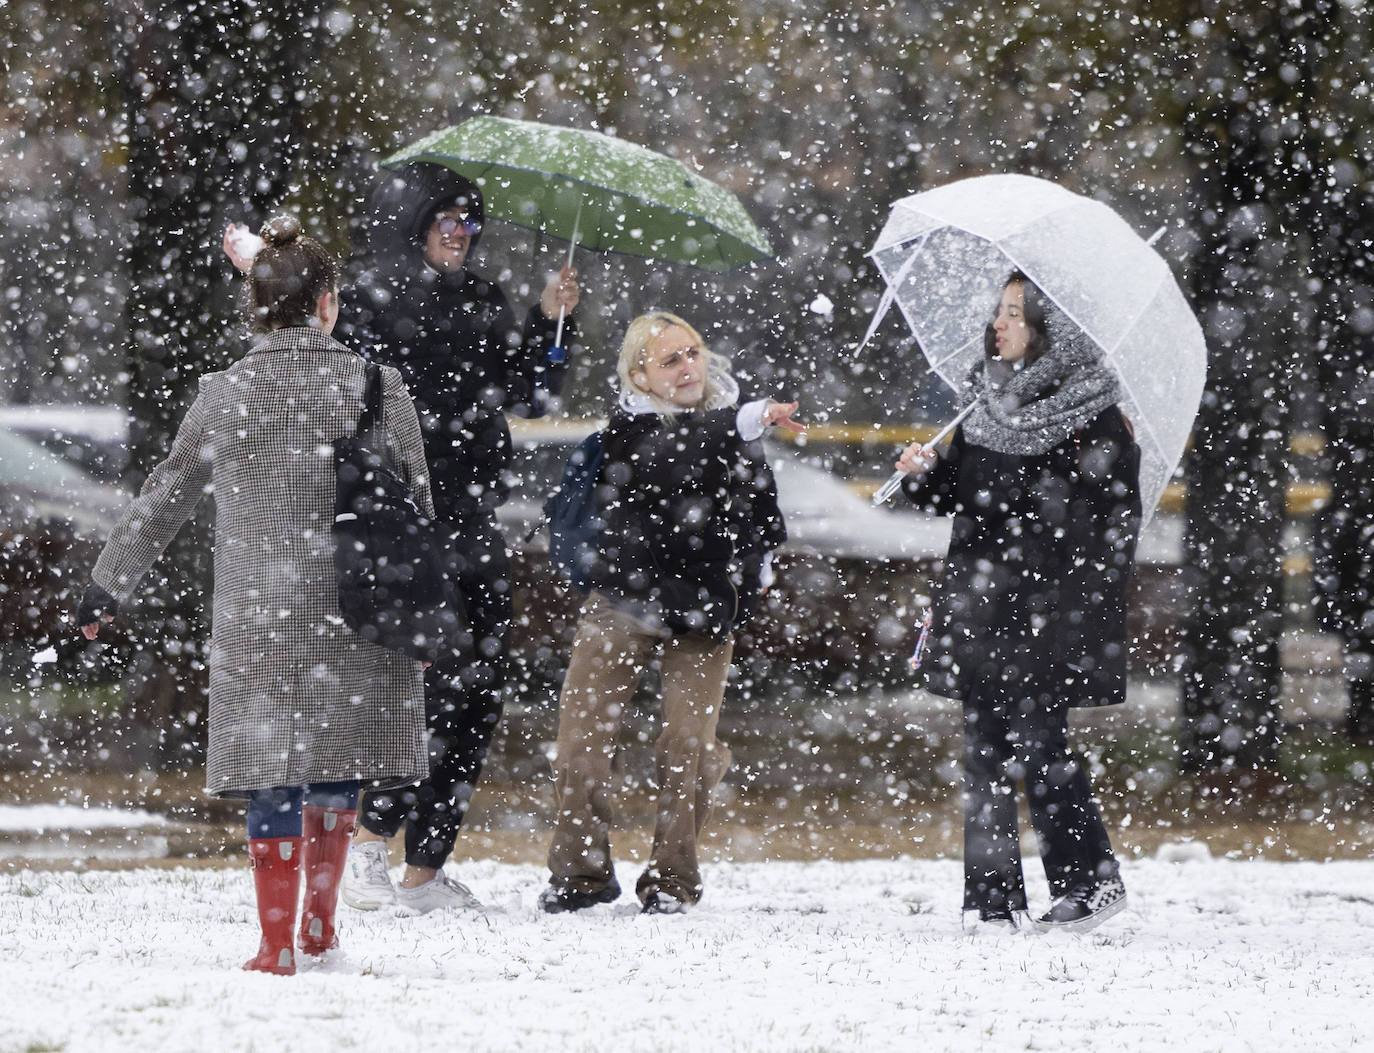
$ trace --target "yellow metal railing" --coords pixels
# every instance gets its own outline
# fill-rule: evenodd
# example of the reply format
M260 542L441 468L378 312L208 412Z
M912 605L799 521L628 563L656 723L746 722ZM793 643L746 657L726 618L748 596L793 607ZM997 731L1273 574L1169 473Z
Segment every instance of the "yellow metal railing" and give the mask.
M870 453L874 447L888 447L895 461L898 449L913 442L927 442L939 432L940 424L908 426L834 422L809 424L805 433L779 432L775 438L802 447L817 445L858 446ZM605 419L577 418L555 419L544 418L537 420L511 420L512 431L516 438L535 442L581 437L605 425ZM1330 486L1323 482L1298 481L1288 484L1286 498L1288 516L1309 516L1330 499ZM1325 438L1320 432L1302 431L1290 436L1290 452L1294 457L1311 458L1320 456L1325 450ZM1159 511L1174 514L1183 514L1186 489L1181 482L1173 482L1167 486L1160 500ZM860 477L847 480L850 490L869 498L888 477Z

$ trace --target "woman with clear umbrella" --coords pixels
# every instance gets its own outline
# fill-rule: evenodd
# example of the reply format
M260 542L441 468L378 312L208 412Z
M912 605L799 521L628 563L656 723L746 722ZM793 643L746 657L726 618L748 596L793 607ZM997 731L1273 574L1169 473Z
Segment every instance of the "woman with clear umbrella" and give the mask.
M1037 928L1088 929L1125 907L1125 888L1083 766L1067 742L1068 709L1124 702L1126 675L1125 593L1140 524L1139 449L1120 407L1121 384L1095 344L1022 273L1011 274L984 340L984 356L969 375L976 403L942 456L916 443L904 450L895 467L909 475L904 488L915 503L954 517L952 540L932 614L924 671L928 690L963 701L965 724L965 912L982 922L1017 927L1027 911L1017 826L1017 782L1023 780L1054 902Z

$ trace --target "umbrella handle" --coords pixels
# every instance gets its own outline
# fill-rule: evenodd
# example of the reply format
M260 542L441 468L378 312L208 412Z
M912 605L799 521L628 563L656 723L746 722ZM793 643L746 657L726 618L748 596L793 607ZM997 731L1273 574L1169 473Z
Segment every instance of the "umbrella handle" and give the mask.
M906 478L907 472L897 471L874 493L872 501L875 506L883 504L899 489Z
M562 351L562 336L565 320L566 308L561 304L557 324L554 346L558 350Z
M908 473L901 471L897 471L873 494L872 503L876 506L882 504L895 494L906 478ZM924 446L933 447L953 432L956 427L967 417L977 403L977 398L950 421L930 440Z
M579 200L572 238L570 240L566 264L566 268L571 269L580 231L580 217L582 209L582 201ZM562 337L566 313L566 307L560 304L560 308L555 337L554 347L562 351ZM564 360L560 357L559 361Z

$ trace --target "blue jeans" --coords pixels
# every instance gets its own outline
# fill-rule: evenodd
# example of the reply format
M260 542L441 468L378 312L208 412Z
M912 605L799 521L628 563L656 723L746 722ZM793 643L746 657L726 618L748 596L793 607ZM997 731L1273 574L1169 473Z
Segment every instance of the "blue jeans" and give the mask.
M266 788L253 791L249 800L246 817L249 839L300 837L303 831L303 804L334 810L351 810L357 807L360 785L356 779L337 782L312 783L305 786L290 786Z

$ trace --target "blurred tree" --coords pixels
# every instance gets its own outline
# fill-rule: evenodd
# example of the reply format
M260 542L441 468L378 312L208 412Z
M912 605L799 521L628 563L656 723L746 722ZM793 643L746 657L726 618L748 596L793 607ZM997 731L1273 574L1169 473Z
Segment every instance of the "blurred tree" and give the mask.
M228 267L218 245L227 217L260 220L289 193L294 157L305 136L302 118L310 73L322 42L318 0L282 0L267 6L247 0L194 0L111 5L110 27L124 103L128 213L126 261L130 285L124 312L127 333L131 451L135 485L165 453L203 373L227 363L227 334L236 328ZM171 756L198 749L197 715L203 711L206 628L202 614L210 580L206 516L183 532L153 573L159 577L140 629L147 647L135 671L134 707L163 729Z
M1300 302L1312 173L1318 149L1309 115L1319 99L1324 41L1332 31L1333 5L1313 0L1264 6L1206 0L1180 5L1179 49L1198 59L1177 89L1186 99L1185 131L1194 168L1191 186L1192 228L1199 242L1192 283L1213 360L1188 462L1186 561L1193 599L1186 626L1180 754L1184 771L1273 769L1277 761L1278 709L1281 673L1279 645L1284 609L1282 551L1293 388L1314 372Z
M1347 730L1358 742L1374 743L1374 503L1369 482L1374 462L1374 406L1368 378L1374 375L1374 271L1370 260L1374 241L1374 107L1368 87L1372 30L1368 3L1324 0L1312 5L1316 20L1301 74L1311 82L1314 102L1304 116L1315 142L1308 191L1299 203L1314 239L1313 276L1309 284L1316 315L1315 369L1322 393L1319 424L1324 435L1332 491L1329 503L1316 514L1314 532L1316 598L1323 625L1341 637L1349 692Z
M109 116L117 105L103 23L105 5L94 0L60 0L54 4L18 3L0 5L0 138L4 159L0 167L0 370L0 388L10 402L85 401L119 387L119 356L100 352L118 344L118 317L109 304L122 298L122 277L117 263L121 198L108 192L114 154Z

